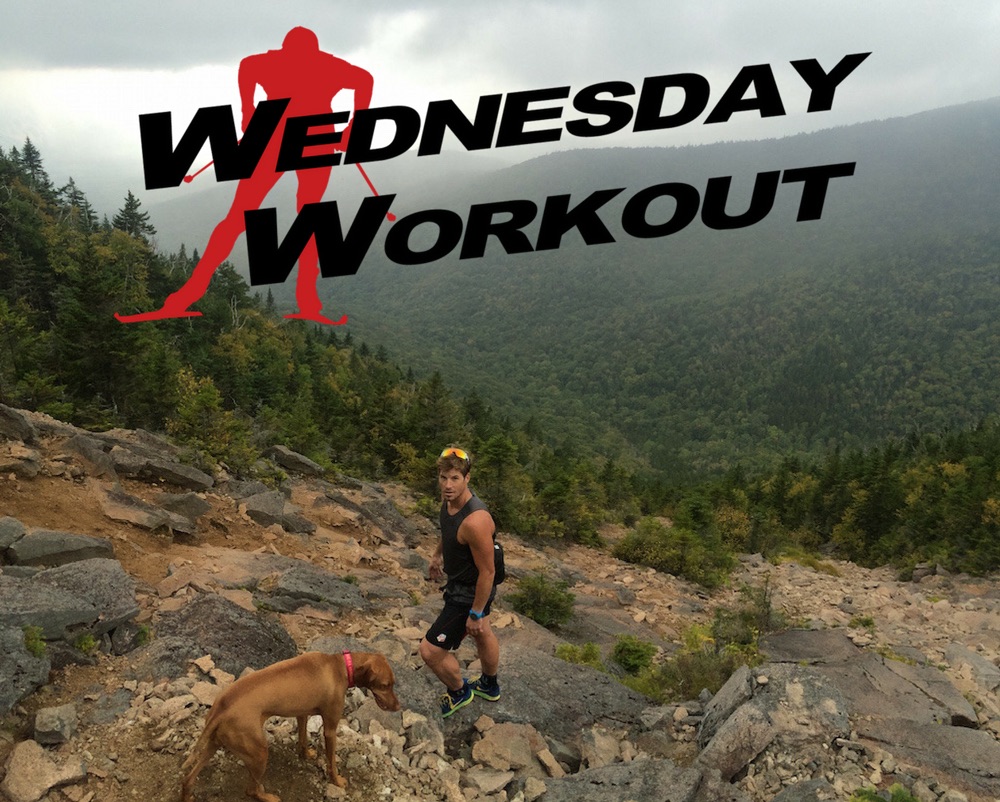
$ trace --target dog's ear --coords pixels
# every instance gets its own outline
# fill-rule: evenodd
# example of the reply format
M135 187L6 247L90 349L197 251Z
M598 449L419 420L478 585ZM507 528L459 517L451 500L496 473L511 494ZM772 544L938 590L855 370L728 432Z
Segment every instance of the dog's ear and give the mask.
M394 679L392 670L386 658L380 654L375 654L370 664L371 674L370 681L372 686L387 686L393 684Z

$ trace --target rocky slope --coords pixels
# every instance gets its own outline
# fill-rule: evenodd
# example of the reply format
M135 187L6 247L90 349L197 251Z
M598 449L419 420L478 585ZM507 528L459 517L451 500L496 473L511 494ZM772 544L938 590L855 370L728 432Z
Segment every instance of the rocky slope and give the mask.
M272 719L268 789L288 799L411 800L683 800L690 802L848 799L857 788L904 784L920 801L1000 800L1000 583L934 573L904 584L888 572L835 562L835 573L745 556L729 587L711 595L676 578L618 562L605 553L576 546L531 544L504 536L511 579L502 588L493 619L502 646L503 699L495 705L479 700L444 722L435 711L439 687L415 652L439 602L438 588L424 579L437 532L404 491L322 473L309 461L278 447L269 454L291 477L280 490L205 474L182 465L172 444L145 432L87 433L45 417L0 407L0 796L13 802L177 799L180 767L217 692L243 672L308 649L382 651L394 665L403 712L386 714L363 691L351 690L338 748L341 769L351 782L345 791L327 786L321 764L298 761L291 721ZM752 671L740 670L718 694L661 707L625 687L609 674L554 657L558 644L595 642L606 653L623 632L654 643L669 656L690 624L709 622L716 607L734 604L742 585L759 587L766 579L791 627L764 641L765 663ZM504 601L519 577L535 571L568 581L576 598L574 619L556 635L515 614ZM221 752L198 781L198 799L243 800L244 769ZM470 646L458 652L470 676L478 669Z

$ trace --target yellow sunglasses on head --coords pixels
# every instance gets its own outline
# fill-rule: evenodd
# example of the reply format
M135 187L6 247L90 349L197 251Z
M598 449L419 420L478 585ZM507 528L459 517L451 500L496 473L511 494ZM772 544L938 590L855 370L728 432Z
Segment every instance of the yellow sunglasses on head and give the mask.
M455 456L470 463L470 458L467 452L461 449L453 447L448 447L441 452L440 457Z

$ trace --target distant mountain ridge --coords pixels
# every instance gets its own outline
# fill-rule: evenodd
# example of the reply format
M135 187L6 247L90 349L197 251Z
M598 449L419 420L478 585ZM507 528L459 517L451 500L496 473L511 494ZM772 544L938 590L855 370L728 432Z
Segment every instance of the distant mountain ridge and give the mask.
M995 221L1000 210L1000 98L893 119L770 140L672 148L584 149L555 153L500 170L457 174L392 186L392 163L370 166L382 193L398 192L393 211L451 208L465 218L471 204L524 198L541 204L547 196L570 193L575 204L597 189L624 188L600 213L617 242L588 247L571 231L558 250L509 255L493 239L480 259L459 260L455 254L424 266L401 266L388 261L376 242L357 276L321 282L330 312L349 314L352 336L388 347L391 357L422 371L438 370L457 392L473 391L521 420L532 416L575 445L597 440L675 472L721 469L736 462L761 465L785 452L815 453L834 445L859 445L915 427L963 426L995 412L1000 382L997 366L1000 241ZM773 209L758 225L729 231L712 231L697 220L670 237L640 240L621 231L621 206L640 189L665 182L686 182L702 193L710 177L733 176L727 213L745 210L758 172L856 161L855 175L830 181L821 220L795 223L801 185L780 184ZM279 304L291 304L293 283L271 287ZM150 208L161 232L168 230L156 206ZM435 172L429 160L420 166L425 176Z

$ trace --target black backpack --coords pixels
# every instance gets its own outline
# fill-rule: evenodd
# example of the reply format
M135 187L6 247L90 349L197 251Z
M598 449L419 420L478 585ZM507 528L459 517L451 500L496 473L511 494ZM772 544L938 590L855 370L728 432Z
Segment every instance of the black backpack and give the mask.
M501 544L496 541L494 536L494 541L493 545L494 551L494 560L495 566L494 585L498 585L504 582L506 576L504 552Z

